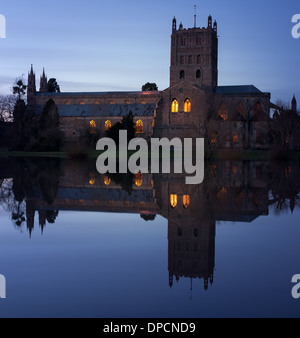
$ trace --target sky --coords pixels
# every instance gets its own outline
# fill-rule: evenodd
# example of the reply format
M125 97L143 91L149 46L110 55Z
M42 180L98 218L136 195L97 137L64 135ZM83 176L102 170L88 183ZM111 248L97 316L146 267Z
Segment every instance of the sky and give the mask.
M155 82L161 91L169 87L170 39L173 17L187 29L194 26L194 5L197 5L197 26L206 27L209 14L218 22L219 48L219 85L254 85L262 91L271 93L271 101L275 103L278 99L289 104L294 94L300 103L300 90L299 86L300 72L300 39L294 39L291 34L294 24L291 22L293 15L300 13L300 1L256 0L249 1L227 0L202 1L192 0L154 0L150 1L138 0L114 1L78 0L68 1L64 0L40 1L0 0L0 13L6 17L6 39L0 39L0 94L10 94L15 79L23 75L26 80L32 63L37 77L37 87L44 67L48 78L56 78L63 92L82 91L138 91L147 82Z

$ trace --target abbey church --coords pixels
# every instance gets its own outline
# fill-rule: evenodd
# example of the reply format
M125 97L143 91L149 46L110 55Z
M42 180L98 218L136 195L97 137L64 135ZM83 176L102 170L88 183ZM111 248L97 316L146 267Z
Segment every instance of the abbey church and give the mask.
M27 97L29 107L38 114L49 99L54 101L58 109L61 129L65 134L66 140L71 142L78 139L84 130L90 128L91 132L97 129L103 137L106 131L114 124L131 112L134 118L137 136L148 139L152 137L204 137L211 145L218 144L223 148L236 149L265 149L270 146L265 140L265 122L269 119L270 109L274 106L270 101L270 93L263 93L253 85L239 86L218 86L218 32L217 24L209 15L207 27L184 28L182 24L178 26L175 17L172 23L171 47L170 82L168 88L161 91L141 92L77 92L49 93L47 87L47 78L44 71L40 79L40 90L36 90L36 77L32 66L28 76L28 87Z

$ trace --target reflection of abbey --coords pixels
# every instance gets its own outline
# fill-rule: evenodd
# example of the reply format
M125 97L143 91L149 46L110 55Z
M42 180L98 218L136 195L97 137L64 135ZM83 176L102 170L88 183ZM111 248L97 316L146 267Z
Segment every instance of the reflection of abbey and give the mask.
M12 163L12 167L19 168L20 172L14 177L14 191L20 195L24 194L26 203L26 220L29 233L35 235L38 223L43 231L47 221L47 213L54 210L59 212L70 211L99 212L99 227L101 223L101 212L110 213L130 213L139 215L151 225L151 221L156 217L164 217L168 226L168 256L169 282L170 286L183 277L195 279L202 278L206 289L214 279L215 257L215 236L216 222L221 221L244 222L251 222L263 215L268 215L269 206L277 199L276 191L286 191L291 198L288 187L292 185L292 191L300 191L299 168L298 162L293 165L284 168L282 177L276 178L277 173L282 171L277 168L272 170L271 163L243 161L221 161L207 166L205 172L205 181L200 185L185 185L185 175L173 174L163 174L159 175L139 174L133 177L131 194L129 193L107 175L101 175L97 172L94 164L89 165L85 162L64 161L60 167L54 166L51 159L40 163L35 159L31 165L25 165ZM275 193L271 201L269 196L272 188Z
M119 121L130 112L133 114L137 135L147 138L152 136L159 137L203 137L212 144L219 142L221 147L225 148L250 149L257 148L264 149L270 146L265 140L266 127L265 123L269 117L270 109L275 107L270 101L270 94L262 92L252 85L240 86L218 86L218 45L217 24L209 15L207 27L184 29L181 23L178 28L175 17L173 20L171 46L170 87L162 91L146 92L112 92L70 93L49 93L47 89L47 78L44 71L40 81L40 90L36 92L36 79L32 67L28 77L28 93L27 97L29 106L37 113L41 112L44 105L49 99L53 99L58 109L61 128L65 133L67 142L77 140L84 131L88 129L92 131L98 129L102 135L115 123ZM296 110L296 101L293 106Z

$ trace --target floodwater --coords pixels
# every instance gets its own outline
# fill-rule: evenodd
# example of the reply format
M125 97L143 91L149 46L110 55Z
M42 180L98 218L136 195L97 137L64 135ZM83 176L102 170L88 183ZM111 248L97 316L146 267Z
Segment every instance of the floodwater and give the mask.
M292 281L293 276L300 273L300 210L299 206L300 176L299 161L277 163L260 161L219 161L205 164L205 181L199 185L186 185L182 175L99 175L94 162L51 159L2 159L0 167L0 272L5 278L6 299L0 299L0 317L65 317L137 318L272 317L300 317L300 299L292 297L292 288L298 289ZM0 296L4 295L0 285Z

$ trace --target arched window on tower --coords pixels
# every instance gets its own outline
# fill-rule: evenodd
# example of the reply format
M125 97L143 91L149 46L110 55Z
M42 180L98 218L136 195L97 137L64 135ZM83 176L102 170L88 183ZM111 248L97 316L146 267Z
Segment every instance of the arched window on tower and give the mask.
M143 132L143 122L139 119L136 123L136 133L138 134L142 134Z
M176 194L172 194L171 196L170 194L170 204L172 208L176 208L176 207L178 203L178 196Z
M185 78L185 74L184 70L181 70L180 73L180 79L184 79Z
M196 77L197 79L201 78L201 71L198 69L196 72Z
M105 123L105 131L109 131L110 130L112 126L111 121L107 120Z
M177 100L178 99L174 99L172 100L171 111L173 113L177 113L179 110L179 104Z
M190 205L190 196L188 195L183 195L183 205L185 209L189 209L188 208Z
M191 101L187 98L184 103L184 112L191 112Z

